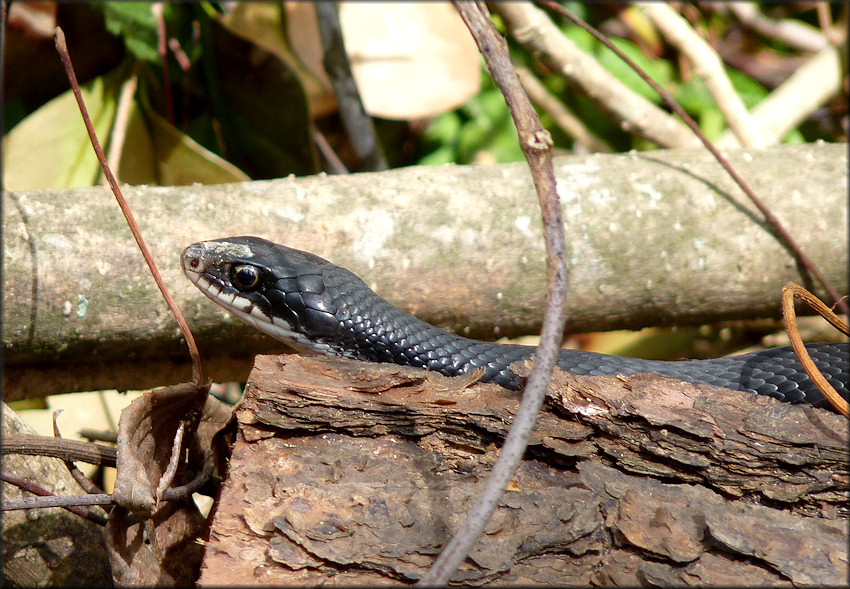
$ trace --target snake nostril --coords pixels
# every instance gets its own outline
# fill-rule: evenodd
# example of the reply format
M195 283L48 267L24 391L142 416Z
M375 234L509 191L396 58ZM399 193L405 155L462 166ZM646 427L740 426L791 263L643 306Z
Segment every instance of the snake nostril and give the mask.
M192 258L189 263L189 266L193 269L197 268L199 264L199 259L197 258Z

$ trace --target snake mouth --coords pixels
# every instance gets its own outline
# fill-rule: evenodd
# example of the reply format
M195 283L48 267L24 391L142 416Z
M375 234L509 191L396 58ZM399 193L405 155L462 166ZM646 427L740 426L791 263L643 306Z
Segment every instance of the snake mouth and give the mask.
M332 350L330 345L314 341L297 331L288 321L265 310L270 305L260 293L245 293L234 287L230 281L228 268L233 264L225 259L229 250L214 242L199 242L186 248L181 256L181 264L185 275L205 296L246 323L301 352L331 356L339 356Z

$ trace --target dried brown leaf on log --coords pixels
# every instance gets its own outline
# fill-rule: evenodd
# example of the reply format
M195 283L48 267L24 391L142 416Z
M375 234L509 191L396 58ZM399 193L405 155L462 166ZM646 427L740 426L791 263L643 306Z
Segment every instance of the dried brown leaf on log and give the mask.
M150 517L138 518L122 506L116 506L110 514L106 529L107 545L115 586L189 586L197 579L204 548L198 542L206 526L206 519L199 511L191 497L184 500L167 502Z
M114 492L118 505L110 514L107 526L107 544L116 584L142 585L186 585L196 581L203 549L196 541L203 534L206 522L190 494L171 501L161 501L167 489L161 489L162 480L170 465L178 467L169 488L186 484L224 461L214 442L216 434L229 422L231 409L190 382L151 391L136 400L123 411L119 422L117 474ZM191 433L174 455L172 443L178 430L188 420L191 426L186 428ZM200 399L204 401L202 409L196 408Z

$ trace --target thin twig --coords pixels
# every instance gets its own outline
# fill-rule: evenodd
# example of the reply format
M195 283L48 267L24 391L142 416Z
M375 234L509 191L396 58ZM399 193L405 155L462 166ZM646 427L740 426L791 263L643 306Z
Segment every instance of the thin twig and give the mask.
M116 448L79 440L59 439L46 436L23 434L7 435L0 438L0 454L20 454L52 457L64 460L75 460L97 465L116 467Z
M758 128L753 122L740 96L735 90L716 51L691 27L689 23L665 3L638 2L637 5L671 44L689 61L698 77L703 80L708 90L732 131L743 147L763 147L764 143Z
M190 113L189 104L191 93L189 90L189 78L188 74L191 68L191 62L176 38L172 37L168 39L168 46L178 65L184 73L181 79L182 97L181 121L180 128L185 132L188 127L189 113ZM197 24L196 20L193 24Z
M196 478L184 485L167 489L162 496L162 501L172 501L186 498L200 489L211 479L214 468L213 462L209 461L204 470L195 477Z
M417 584L426 586L446 584L474 545L497 506L521 460L544 399L549 379L558 357L566 316L567 267L566 262L566 247L560 205L556 190L551 151L552 140L541 124L511 64L506 42L495 30L484 3L454 2L455 6L472 34L496 84L503 93L517 129L520 145L527 160L538 195L545 230L544 235L547 252L547 288L546 305L540 343L535 354L534 367L524 388L521 402L503 446L479 496L470 510L465 521L434 563Z
M654 142L663 147L697 147L699 143L692 133L676 118L631 89L600 65L597 59L581 50L577 45L565 36L544 11L530 3L514 2L492 2L492 10L502 18L514 38L551 69L576 86L604 112L610 113L626 131Z
M824 288L837 306L846 314L850 314L850 310L837 291L821 273L815 264L801 249L775 216L762 202L711 142L707 139L693 120L678 104L668 92L657 84L635 63L600 33L568 10L553 2L543 0L539 3L567 18L587 31L607 47L613 51L649 84L663 99L668 106L676 112L744 192L759 210L779 241L784 244L802 268L806 269Z
M109 151L107 161L110 168L119 169L121 155L124 150L126 143L126 136L137 87L137 75L138 67L134 67L131 75L122 85L120 93L115 117L110 136ZM105 176L102 183L106 183Z
M794 303L795 298L802 300L823 317L834 327L846 335L850 335L850 331L847 324L839 318L821 301L802 286L789 282L783 287L782 296L782 307L785 326L793 349L805 371L830 404L841 414L850 418L850 404L843 398L837 392L822 374L812 360L797 330Z
M321 154L330 167L332 174L343 175L349 173L341 159L336 154L323 134L314 125L312 128L313 139Z
M166 303L176 319L186 340L192 360L193 374L193 381L202 391L204 386L202 369L199 352L193 336L182 314L170 294L160 274L151 254L142 237L137 224L131 211L122 194L115 176L107 165L103 150L97 137L82 96L66 45L64 33L60 27L56 27L54 35L57 48L68 76L93 148L101 165L103 171L129 226L137 244Z
M545 87L527 68L517 67L516 71L524 88L530 99L542 109L551 115L555 123L559 126L579 144L591 152L600 152L609 153L613 151L610 146L594 134L555 97Z
M112 496L107 494L74 496L58 496L39 486L7 473L0 473L0 477L6 483L14 485L38 496L3 500L0 504L0 511L53 507L61 507L79 516L104 526L107 521L102 515L80 507L87 505L107 505L113 503Z
M816 2L816 11L820 28L825 39L830 43L837 43L838 41L837 36L832 29L832 19L830 11L830 7L828 2Z
M388 169L387 163L376 134L372 120L365 111L350 65L345 49L337 6L332 2L318 2L314 4L324 56L323 65L331 81L339 107L340 117L358 163L358 171L379 171Z
M69 460L63 461L70 473L80 486L86 493L93 494L103 493L103 491L81 472L74 462ZM58 439L62 439L61 433L59 428L57 419L62 410L58 408L53 414L53 425L54 437Z
M732 12L739 21L756 32L766 37L778 40L792 48L801 51L814 52L822 50L827 45L827 40L821 31L801 21L788 19L782 20L771 19L763 14L756 3L750 2L729 2L721 5ZM706 3L707 8L716 10L721 4ZM819 2L818 7L826 3Z
M162 73L164 98L168 123L175 126L175 120L170 80L170 75L168 69L167 33L163 10L163 4L158 2L151 5L150 9L155 18L157 25L157 51L160 58Z
M827 46L799 67L764 99L750 111L750 116L760 130L762 139L769 145L779 143L786 135L820 107L841 92L843 82L840 49L832 46ZM723 134L717 142L721 146L728 144L730 139L728 132Z
M89 440L90 442L95 441L99 441L115 443L117 442L117 429L114 425L110 424L112 431L108 431L96 430L85 428L79 430L78 435Z

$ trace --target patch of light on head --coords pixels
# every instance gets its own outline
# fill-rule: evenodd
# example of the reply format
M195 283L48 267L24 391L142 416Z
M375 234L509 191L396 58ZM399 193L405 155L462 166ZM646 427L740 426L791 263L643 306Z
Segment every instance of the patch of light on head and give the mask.
M240 244L236 244L231 242L207 241L208 242L201 242L205 250L212 253L217 254L231 255L235 257L254 257L254 253L248 245Z

